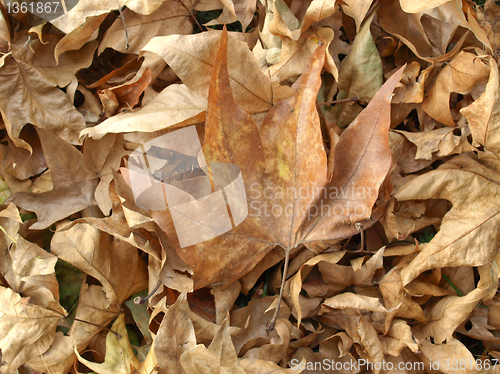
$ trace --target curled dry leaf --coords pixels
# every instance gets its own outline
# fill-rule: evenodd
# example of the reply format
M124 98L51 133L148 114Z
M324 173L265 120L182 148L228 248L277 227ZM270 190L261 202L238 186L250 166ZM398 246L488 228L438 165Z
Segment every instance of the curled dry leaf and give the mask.
M241 367L233 345L229 331L229 320L227 317L222 323L219 330L207 349L204 344L199 344L185 351L180 358L180 362L186 373L201 374L215 374L223 372L230 372L236 374L245 374L245 371Z
M431 117L448 126L455 126L455 122L452 116L449 107L450 95L453 91L462 94L468 94L478 85L483 82L487 81L489 74L488 66L479 58L474 54L462 51L448 64L443 67L439 73L434 83L428 92L428 95L422 103L422 107Z
M154 349L150 349L148 356L144 362L139 362L135 355L131 345L125 324L124 314L120 314L116 321L112 324L111 331L107 333L106 342L106 355L103 363L95 363L83 358L75 348L75 353L79 361L98 374L128 374L133 370L142 374L147 374L154 373L157 363L156 358L154 353Z
M359 295L352 293L346 292L330 298L329 298L324 301L324 305L334 309L343 309L352 308L360 310L364 310L381 313L386 313L387 311L378 298Z
M66 261L77 267L87 274L97 279L102 285L108 300L112 303L120 304L129 296L145 288L147 278L145 265L136 249L125 241L115 240L108 234L100 231L86 223L77 223L71 227L59 231L54 234L51 246L53 252ZM128 269L128 275L125 281L121 276L123 268Z
M208 32L194 35L174 35L154 38L142 49L160 55L188 87L202 97L208 98L208 90L213 68L216 62L216 53L220 38L220 32ZM262 73L255 58L249 49L247 44L229 36L228 45L233 58L229 62L228 68L234 98L238 105L244 110L250 113L262 112L270 108L273 102L273 96L270 79ZM239 64L241 60L245 61L244 65Z
M100 124L94 127L84 129L80 134L81 137L88 135L94 139L98 139L109 133L121 133L139 131L148 132L152 132L167 128L174 125L187 125L193 123L198 123L204 121L207 104L206 100L196 94L184 85L171 85L165 89L148 104L136 112L124 113L109 118Z
M47 163L52 173L54 188L50 191L41 193L19 192L11 196L11 201L19 206L36 213L38 221L30 227L33 229L43 229L62 219L91 205L93 201L93 195L98 182L96 173L85 168L83 164L83 155L71 144L43 129L37 129Z
M460 110L460 112L468 121L474 142L485 147L492 152L499 155L500 153L498 134L499 134L498 127L500 123L499 116L499 110L500 106L499 97L499 79L498 66L491 56L489 61L490 69L489 79L484 92L481 96L470 105Z
M1 329L0 347L2 354L2 371L8 373L16 370L27 361L43 353L49 348L53 341L57 325L61 319L66 313L60 305L54 310L44 308L30 303L30 297L23 298L11 289L0 286L0 319Z
M68 98L53 82L53 80L34 67L21 60L17 61L12 57L7 57L5 63L0 68L0 81L1 91L0 107L11 125L7 130L11 139L16 140L25 124L30 123L60 136L73 144L78 144L77 133L85 127L83 117L77 111Z
M153 37L175 34L191 34L193 29L189 16L190 10L180 1L175 0L163 3L157 11L145 15L139 14L133 11L128 7L123 10L123 16L126 21L128 40L126 37L123 20L117 18L111 27L107 29L100 44L98 52L100 54L107 48L112 48L123 53L138 53ZM126 48L128 42L130 48Z
M497 194L499 181L492 177L494 170L498 167L496 159L478 160L475 157L463 154L445 164L441 168L427 173L408 182L395 195L397 200L424 199L445 199L451 201L454 207L444 216L439 231L409 265L401 271L402 283L406 285L423 272L430 269L467 265L472 266L479 266L489 264L495 257L498 246L496 233L497 227L498 203Z

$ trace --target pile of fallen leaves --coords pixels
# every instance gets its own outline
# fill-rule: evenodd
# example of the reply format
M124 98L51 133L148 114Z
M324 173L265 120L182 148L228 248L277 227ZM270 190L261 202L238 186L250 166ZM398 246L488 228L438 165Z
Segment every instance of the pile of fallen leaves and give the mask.
M0 2L0 173L0 373L230 373L288 373L365 372L396 373L498 372L500 355L500 298L497 294L500 254L500 92L497 46L500 42L500 7L492 0L481 7L467 0L108 0L81 0L56 19L44 19L6 0ZM168 183L161 174L186 164L187 156L162 147L156 140L187 128L196 130L206 164L209 191L216 192L208 164L236 165L247 196L242 207L224 195L232 227L197 241L198 230L176 231L177 208L162 195ZM164 160L164 166L148 176L160 188L139 196L134 189L133 152L146 147L149 156ZM203 204L197 196L205 185L191 175L188 167L186 201Z

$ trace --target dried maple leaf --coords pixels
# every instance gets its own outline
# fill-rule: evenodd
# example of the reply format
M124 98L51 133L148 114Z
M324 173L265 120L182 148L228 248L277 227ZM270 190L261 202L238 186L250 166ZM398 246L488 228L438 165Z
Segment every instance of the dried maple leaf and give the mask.
M431 269L465 265L470 266L479 266L489 264L495 257L500 244L496 231L498 226L497 219L500 208L500 202L497 197L500 181L497 174L499 169L498 162L495 157L483 155L479 159L467 154L462 154L449 161L436 170L424 174L410 181L394 194L397 200L424 199L445 199L451 201L454 207L444 216L439 231L410 264L403 269L401 273L403 285L408 284L420 274L425 271Z
M121 133L138 131L147 132L152 132L164 129L170 126L191 124L203 122L207 104L206 100L192 91L186 85L171 85L166 88L151 101L137 112L119 114L108 119L96 126L82 130L80 134L81 137L88 135L95 139L98 139L109 133Z
M498 286L498 266L495 260L490 264L479 267L480 280L476 288L467 294L461 297L456 295L443 298L434 304L430 304L426 310L427 324L419 326L413 330L420 339L423 337L427 338L432 337L438 345L446 340L452 339L452 335L459 325L467 321L468 317L482 300L486 301L492 298L495 293Z
M92 205L94 192L98 182L96 173L85 168L83 164L83 156L77 149L67 142L43 129L37 129L47 163L52 172L52 177L54 184L53 190L41 193L21 192L12 195L11 201L18 206L36 213L38 221L30 227L33 229L43 229L64 218L87 207Z
M69 99L56 85L53 80L45 75L39 70L21 60L16 60L13 56L5 57L5 62L0 68L0 107L5 116L10 122L11 126L7 130L12 140L17 139L22 129L28 122L40 128L45 128L73 143L78 143L77 134L85 125L82 115L78 112Z
M86 223L77 223L73 226L63 228L55 233L51 243L52 252L62 259L98 280L101 284L108 300L119 305L128 297L144 288L146 279L146 266L140 257L137 249L128 243L114 238L110 235L95 228ZM128 270L128 276L123 279L122 274L124 268Z
M180 359L183 353L196 346L196 342L195 331L189 313L189 307L186 296L186 293L182 293L173 305L168 308L166 312L156 336L154 350L160 364L168 368L174 373L182 374L186 373L181 364Z
M23 298L11 289L0 286L0 324L1 328L0 341L0 349L2 353L2 372L8 373L13 372L31 358L38 356L47 350L53 341L57 325L61 319L66 313L62 307L57 304L59 306L55 310L44 308L38 305L30 304L29 298Z
M498 155L500 154L500 143L498 127L500 123L499 118L500 101L499 92L499 80L498 65L491 56L489 60L490 68L490 76L484 92L481 96L470 105L460 110L460 112L467 120L475 143L485 146L488 150Z
M114 23L107 29L99 46L98 54L100 54L107 48L112 48L123 53L137 53L153 38L157 36L164 36L174 34L192 34L193 27L190 21L190 11L186 6L183 2L176 0L172 1L164 2L156 11L147 15L139 14L129 9L128 7L123 10L123 16L126 20L127 34L125 33L124 24L121 19L116 19ZM128 42L129 49L126 48Z
M216 51L220 36L220 32L210 32L192 35L173 35L153 38L142 50L153 52L161 56L184 83L188 87L202 97L207 98L213 68L216 62ZM229 75L232 81L232 90L234 94L234 98L240 107L250 113L262 112L267 110L272 106L273 94L269 78L262 73L256 60L246 44L233 37L228 38L229 47L235 58L229 61ZM246 64L240 64L241 59Z
M462 51L448 64L442 68L437 77L435 82L429 90L427 96L422 103L422 108L432 117L438 121L448 126L455 126L455 122L453 118L449 107L450 95L453 91L462 94L468 94L478 85L488 79L489 73L489 67L477 56L468 52Z
M342 135L335 150L335 168L332 182L326 183L327 168L316 106L316 98L321 82L321 71L324 63L325 45L316 49L295 86L296 94L273 107L266 116L259 132L252 118L237 106L232 97L226 65L227 35L223 33L210 87L209 104L203 151L208 162L233 163L242 171L246 191L252 192L248 206L248 217L233 230L203 243L181 248L168 210L151 210L153 218L172 239L181 258L193 267L195 288L222 281L224 286L231 283L249 271L277 244L286 249L287 257L290 250L301 243L343 238L359 232L362 224L366 227L371 224L371 213L378 196L378 190L387 175L392 160L387 137L390 121L390 101L392 92L402 73L402 69L392 76L353 124Z
M94 196L97 203L103 214L108 214L112 207L112 203L109 191L109 186L113 176L113 171L119 168L121 160L128 152L123 149L123 136L111 133L98 140L89 139L85 142L83 151L84 157L84 165L89 171L93 171L99 174L100 181L95 191Z

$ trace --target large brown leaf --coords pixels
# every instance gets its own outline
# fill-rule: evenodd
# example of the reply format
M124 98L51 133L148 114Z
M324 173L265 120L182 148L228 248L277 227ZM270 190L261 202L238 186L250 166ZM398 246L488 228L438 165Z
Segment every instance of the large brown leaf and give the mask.
M152 211L152 216L162 229L170 235L182 260L193 266L195 289L217 282L228 285L250 271L277 243L288 251L303 242L344 238L360 232L355 224L362 222L365 228L372 224L371 215L380 187L391 166L391 155L388 139L390 120L390 103L392 92L402 73L402 68L390 78L358 118L341 137L336 149L334 179L327 184L327 167L316 104L317 93L321 84L320 76L325 56L325 46L318 47L308 62L300 79L292 86L296 93L291 97L280 102L267 113L259 133L251 117L238 108L232 97L226 65L227 35L223 33L210 87L208 115L203 150L208 162L233 163L241 169L247 195L248 215L245 221L232 230L202 243L181 248L168 210Z

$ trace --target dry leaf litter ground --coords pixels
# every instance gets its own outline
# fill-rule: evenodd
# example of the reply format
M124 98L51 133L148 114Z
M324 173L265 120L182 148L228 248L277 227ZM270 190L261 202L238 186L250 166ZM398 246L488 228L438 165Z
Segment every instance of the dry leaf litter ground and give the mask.
M479 5L467 0L170 0L80 0L59 17L38 17L29 4L1 0L0 27L1 195L0 226L0 373L200 373L459 373L500 372L500 298L497 294L500 256L500 81L499 73L500 7L492 0ZM181 234L175 227L176 206L161 207L167 180L157 177L171 168L185 167L186 155L150 146L149 156L167 160L155 176L159 190L149 191L145 202L134 191L134 151L181 129L195 129L207 164L236 165L247 197L231 214L232 229L197 243L195 229ZM197 182L190 192L195 195L207 186Z

